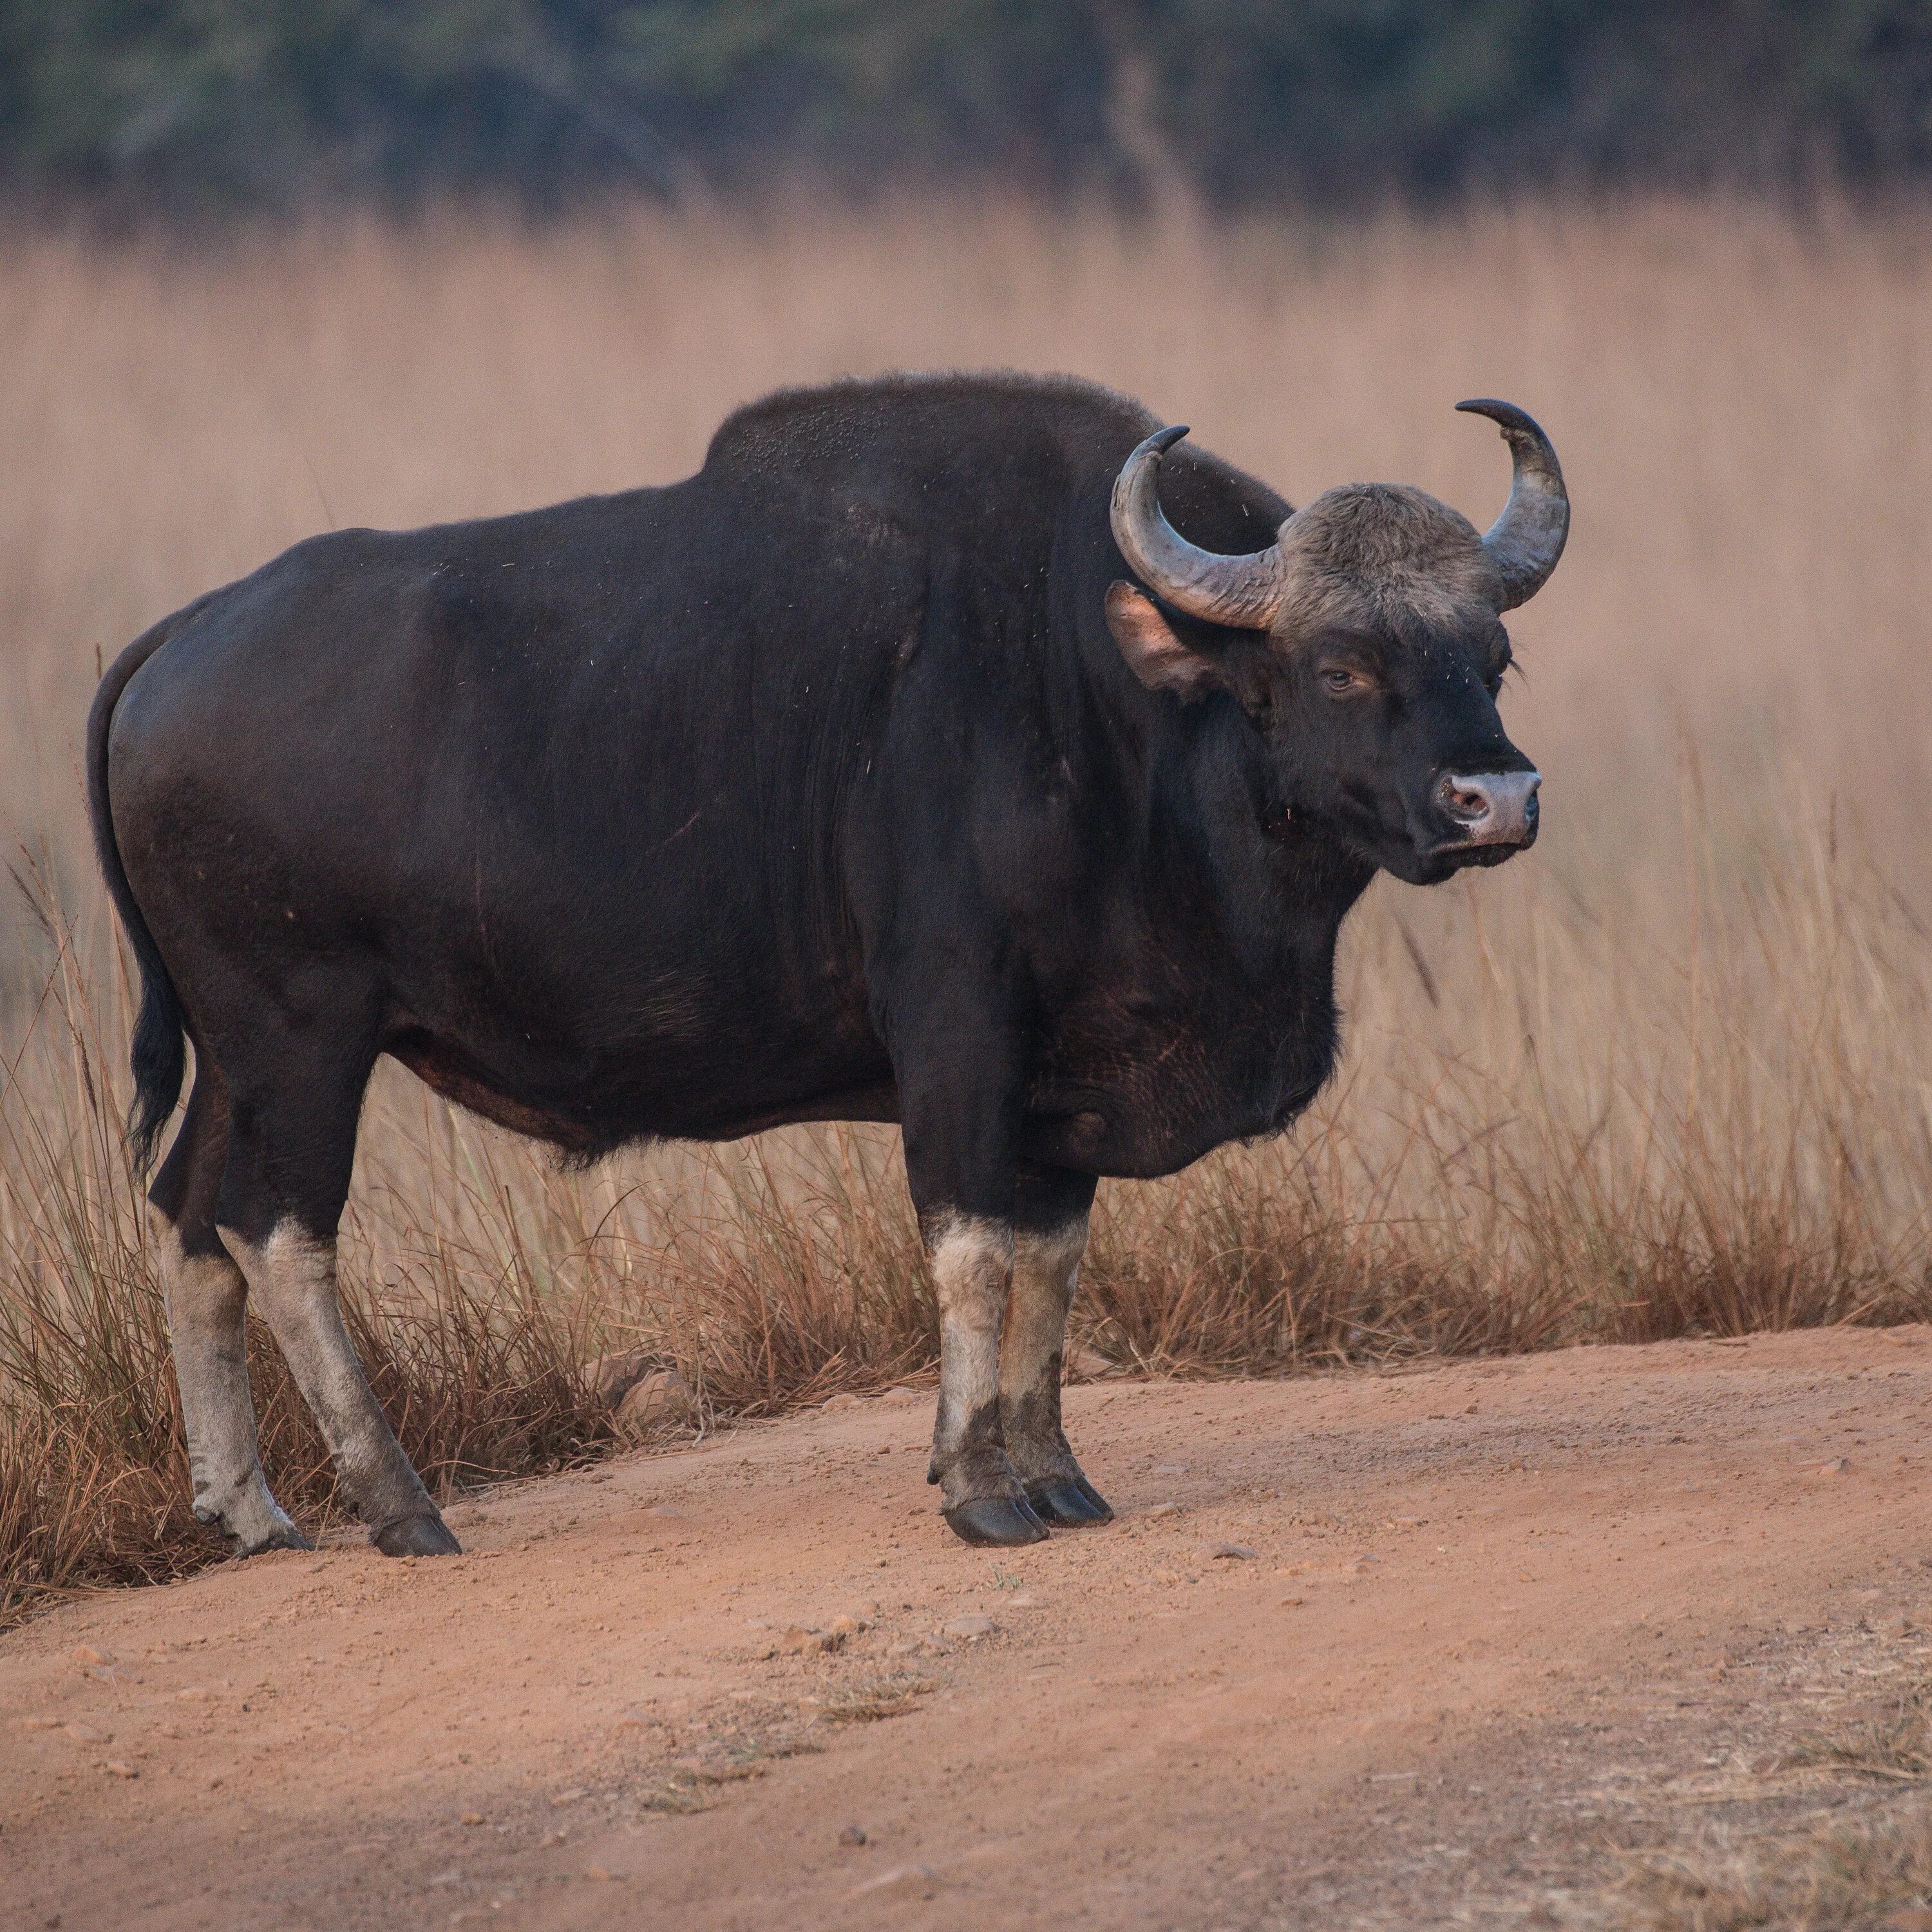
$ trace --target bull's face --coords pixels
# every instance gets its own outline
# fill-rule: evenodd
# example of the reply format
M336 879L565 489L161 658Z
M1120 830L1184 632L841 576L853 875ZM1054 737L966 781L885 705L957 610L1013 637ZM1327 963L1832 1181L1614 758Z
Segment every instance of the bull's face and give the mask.
M1274 547L1246 557L1222 557L1190 544L1168 525L1154 490L1154 466L1180 431L1150 437L1124 466L1114 496L1114 528L1123 553L1142 578L1178 612L1206 621L1185 640L1154 602L1134 585L1117 582L1107 595L1108 625L1142 681L1186 699L1217 687L1236 697L1265 746L1283 812L1323 825L1370 862L1415 884L1436 883L1467 865L1498 863L1533 842L1537 834L1538 773L1504 733L1496 701L1510 655L1500 614L1532 596L1552 571L1568 532L1568 504L1553 452L1533 422L1507 404L1474 406L1502 422L1516 462L1510 505L1486 537L1454 510L1418 490L1383 484L1331 490L1284 522Z
M1272 657L1267 680L1274 688L1263 728L1277 769L1283 802L1334 831L1366 859L1414 884L1436 883L1466 865L1498 863L1534 842L1538 826L1538 773L1504 731L1496 699L1510 656L1508 637L1492 614L1459 626L1329 625Z

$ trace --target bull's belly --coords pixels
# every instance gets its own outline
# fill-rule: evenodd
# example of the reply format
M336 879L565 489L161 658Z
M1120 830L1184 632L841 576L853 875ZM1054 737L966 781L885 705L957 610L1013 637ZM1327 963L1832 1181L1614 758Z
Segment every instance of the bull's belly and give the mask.
M481 1117L588 1160L633 1142L669 1139L724 1142L786 1124L820 1120L896 1120L898 1110L888 1065L880 1052L745 1052L740 1044L722 1040L714 1052L685 1041L657 1052L601 1058L594 1072L576 1072L556 1061L478 1048L476 1042L412 1027L400 1030L386 1043L386 1050L436 1092Z
M384 1048L439 1093L480 1116L588 1160L632 1142L662 1139L728 1140L788 1124L838 1120L898 1123L902 1109L891 1061L856 1000L826 1010L784 1014L762 1002L756 1029L690 1012L680 1026L626 1038L584 1020L544 1040L533 1013L517 1024L474 1028L412 1022L392 1029ZM1211 1043L1199 1028L1168 1023L1156 1040L1125 1028L1096 1043L1048 1036L1048 1066L1032 1080L1023 1102L1016 1153L1023 1158L1100 1176L1148 1178L1174 1172L1227 1142L1278 1132L1304 1108L1328 1076L1327 1054L1282 1053L1276 1043L1232 1036ZM986 1105L968 1066L961 1066L958 1106Z

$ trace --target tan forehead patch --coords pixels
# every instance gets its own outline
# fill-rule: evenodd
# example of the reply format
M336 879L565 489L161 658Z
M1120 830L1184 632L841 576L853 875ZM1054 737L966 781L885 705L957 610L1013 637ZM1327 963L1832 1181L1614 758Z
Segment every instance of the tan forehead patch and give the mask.
M1498 611L1502 583L1476 530L1460 513L1423 491L1406 486L1370 484L1340 486L1317 497L1282 526L1282 549L1292 590L1273 629L1285 641L1326 628L1383 628L1403 614L1433 626L1466 626Z

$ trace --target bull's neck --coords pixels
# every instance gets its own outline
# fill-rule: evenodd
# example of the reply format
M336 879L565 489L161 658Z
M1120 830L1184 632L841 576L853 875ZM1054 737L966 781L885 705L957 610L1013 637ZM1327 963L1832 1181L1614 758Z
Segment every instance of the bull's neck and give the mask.
M1280 794L1265 752L1252 730L1231 704L1214 704L1209 715L1184 721L1189 728L1152 747L1154 790L1186 796L1192 808L1168 814L1178 830L1162 870L1185 870L1198 881L1195 896L1226 955L1226 965L1268 1004L1331 998L1334 951L1342 920L1364 890L1374 872L1324 829L1289 812Z

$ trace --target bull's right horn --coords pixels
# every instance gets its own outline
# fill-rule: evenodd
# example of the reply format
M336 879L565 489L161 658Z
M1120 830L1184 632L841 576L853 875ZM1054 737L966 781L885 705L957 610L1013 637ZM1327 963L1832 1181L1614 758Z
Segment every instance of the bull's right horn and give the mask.
M1521 605L1542 587L1554 569L1564 548L1570 520L1570 507L1564 480L1553 448L1540 427L1524 411L1507 402L1480 398L1460 402L1456 410L1486 416L1498 423L1513 454L1513 483L1508 503L1482 541L1503 582L1502 610Z
M1110 518L1115 540L1128 564L1156 593L1186 614L1232 627L1264 631L1270 628L1286 596L1287 570L1278 542L1262 550L1244 555L1223 555L1202 549L1180 536L1168 523L1159 503L1156 478L1161 457L1189 431L1183 426L1165 428L1142 441L1126 460L1114 485Z

